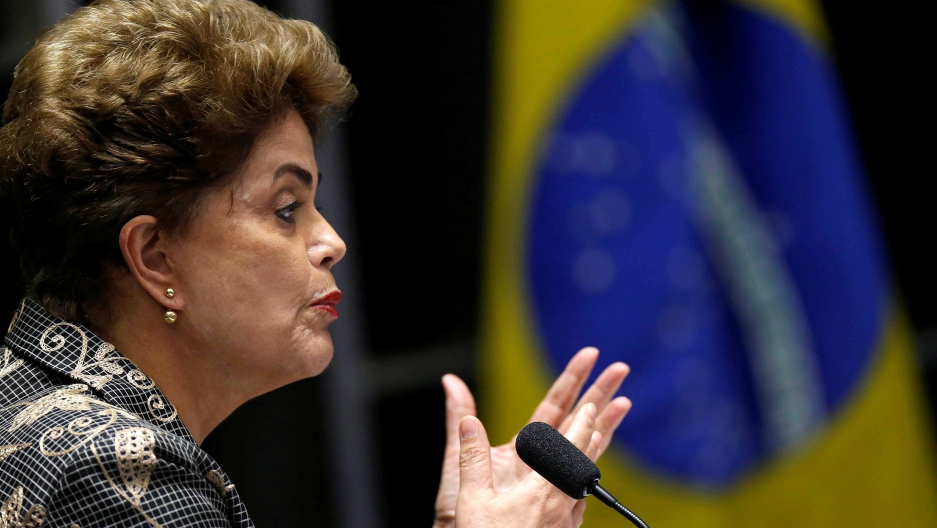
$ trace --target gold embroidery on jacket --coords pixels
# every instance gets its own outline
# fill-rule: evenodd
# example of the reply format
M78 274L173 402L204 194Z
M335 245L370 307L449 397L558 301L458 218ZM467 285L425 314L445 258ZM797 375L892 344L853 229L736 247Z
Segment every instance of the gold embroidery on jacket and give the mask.
M137 495L128 495L128 491L133 492L125 479L124 483L129 487L126 491L119 486L111 477L99 455L94 441L90 441L89 448L105 478L114 490L126 500L155 528L163 528L159 524L144 511L140 505L140 501L143 495L146 491L145 486L141 489L139 480L133 480L131 483L137 487L133 488L139 492ZM152 468L146 478L148 486L149 476L155 468L157 458L153 452L153 446L149 447L153 463ZM118 464L120 469L120 446L118 443L117 448ZM142 445L130 451L139 452L144 450ZM121 470L123 480L123 469ZM138 476L143 473L137 473Z
M162 397L156 394L153 394L148 398L147 403L148 408L152 417L164 423L171 422L177 415L177 413L173 406L165 402ZM167 411L171 413L167 416L165 415ZM161 413L165 416L160 416Z
M47 513L46 509L43 505L37 504L32 506L26 513L24 517L20 518L20 512L23 506L24 494L24 490L22 486L18 486L13 492L0 509L0 528L40 528L44 524Z
M47 352L56 352L66 345L66 338L60 334L53 335L53 331L69 328L81 335L82 343L81 352L77 364L70 374L76 378L87 383L96 389L100 389L107 383L112 380L114 375L124 375L124 368L113 361L124 358L118 354L112 357L107 357L116 350L112 344L105 342L100 345L93 356L94 362L85 363L89 347L89 339L87 335L81 328L74 324L66 322L62 322L49 326L40 337L40 347ZM103 375L86 373L85 371L94 367L98 367L108 373Z
M121 360L130 362L118 353L112 344L105 342L99 345L93 356L93 361L85 363L89 348L89 337L81 328L74 324L66 322L61 322L50 326L42 334L40 338L40 347L47 352L56 352L65 346L67 340L65 336L54 331L69 328L81 335L82 342L80 355L77 363L71 375L99 390L116 376L126 374L127 381L137 388L143 390L156 388L155 382L138 369L131 369L127 370L116 362ZM177 414L173 406L155 393L147 400L147 405L152 417L160 422L167 423L172 421ZM95 368L103 369L107 374L92 374L86 371Z
M22 312L25 310L26 299L23 298L19 307L14 313L9 325L7 332L7 334L11 333Z
M206 479L214 485L223 497L226 493L225 486L223 478L220 472L213 469L208 471L205 475Z
M90 394L84 394L89 389L85 384L72 384L64 387L44 396L33 402L20 402L2 410L18 406L26 407L14 418L9 429L11 433L21 427L31 425L51 412L56 409L67 411L91 411L92 404L125 416L132 419L137 419L134 415L114 406L97 399Z
M141 371L137 369L132 369L127 374L127 380L134 386L139 389L151 389L155 387L155 383Z
M73 420L65 427L57 426L49 429L40 437L39 448L41 453L50 457L57 457L74 451L89 442L113 424L117 419L118 415L123 415L127 417L133 416L116 408L106 408L90 416L83 416ZM64 437L67 432L73 438L80 438L80 441L67 447L54 450L49 444L55 445L56 442ZM107 422L98 425L94 425L96 415L106 418Z
M9 444L11 445L0 446L0 462L1 462L16 452L25 448L29 447L32 443L22 443L18 444Z
M87 390L87 385L76 384L66 386L38 399L34 402L25 402L17 405L26 405L24 409L14 418L9 429L11 433L23 426L31 425L55 409L68 411L91 410L90 402L99 403L89 394L81 394Z
M154 453L155 443L155 436L151 430L144 428L129 428L117 432L115 436L115 448L120 476L133 503L138 505L146 492L152 473L156 470L157 459Z
M218 470L212 469L207 471L205 475L206 479L214 485L218 490L220 494L224 497L228 491L236 487L232 484L225 486L224 482L224 478Z
M19 368L24 362L24 359L15 357L10 349L6 347L2 347L3 355L2 365L0 365L0 377L4 377Z

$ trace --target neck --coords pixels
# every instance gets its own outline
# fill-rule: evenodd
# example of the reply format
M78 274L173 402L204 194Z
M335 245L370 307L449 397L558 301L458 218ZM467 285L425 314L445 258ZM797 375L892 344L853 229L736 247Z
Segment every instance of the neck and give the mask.
M203 346L193 345L199 341L191 338L194 331L188 324L183 315L173 324L167 324L163 318L164 310L141 290L135 294L114 295L109 303L108 316L91 317L94 322L107 322L95 325L95 332L128 358L153 381L174 407L179 417L199 445L214 428L239 406L251 397L241 395L247 392L239 389L234 376L227 376L225 366L217 364L217 356Z

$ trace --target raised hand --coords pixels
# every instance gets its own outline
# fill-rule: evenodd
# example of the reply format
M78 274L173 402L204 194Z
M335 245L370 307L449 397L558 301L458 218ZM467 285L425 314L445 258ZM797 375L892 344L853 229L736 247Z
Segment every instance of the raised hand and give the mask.
M632 404L625 396L612 399L629 371L627 365L620 363L611 364L577 402L576 398L587 380L598 357L598 350L590 347L581 350L572 358L529 420L546 422L565 434L569 431L576 412L589 402L595 405L597 414L588 454L595 461L607 448L615 431ZM436 512L434 528L447 528L453 526L460 486L459 457L460 450L459 427L464 417L476 415L474 398L464 383L455 375L447 375L442 379L446 397L446 412L447 442L444 456L442 477L435 508ZM492 486L497 490L504 490L513 486L529 475L531 470L516 456L513 439L508 443L491 449L490 456Z
M513 528L575 528L581 526L585 507L585 500L575 501L535 473L531 473L506 488L498 489L494 486L491 455L492 451L485 430L476 417L467 416L460 422L460 486L453 523L456 528L491 528L509 526ZM571 442L588 454L595 455L599 447L595 441L596 406L588 402L577 412L566 435Z

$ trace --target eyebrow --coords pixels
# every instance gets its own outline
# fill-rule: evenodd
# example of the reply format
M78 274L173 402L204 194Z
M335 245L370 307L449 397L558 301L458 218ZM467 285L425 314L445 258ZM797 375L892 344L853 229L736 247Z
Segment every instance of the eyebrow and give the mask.
M301 181L305 185L312 188L313 178L310 172L298 165L293 163L288 163L278 168L274 175L274 182L286 174L291 174ZM321 182L322 175L320 171L318 174L318 181Z

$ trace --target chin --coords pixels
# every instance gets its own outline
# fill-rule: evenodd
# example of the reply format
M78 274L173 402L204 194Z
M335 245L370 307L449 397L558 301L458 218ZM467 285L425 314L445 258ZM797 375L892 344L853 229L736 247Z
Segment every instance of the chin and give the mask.
M275 357L265 361L269 374L268 381L277 386L269 390L321 374L331 362L333 354L333 344L329 331L325 329L311 332L294 332L292 343L286 343L274 349L280 349Z
M300 353L301 360L301 366L292 373L296 377L294 381L311 377L317 376L323 372L328 366L332 359L334 350L331 338L327 332L324 339L317 339L313 346L308 347Z
M326 351L319 349L313 354L309 354L304 351L299 353L290 360L285 359L279 363L280 367L272 371L268 370L261 383L262 390L259 394L269 392L302 380L317 376L326 369L332 358L332 350L330 346Z
M331 362L332 356L332 351L330 347L328 354L323 357L317 358L317 361L314 362L306 372L306 378L311 377L317 376L324 372L328 366Z

